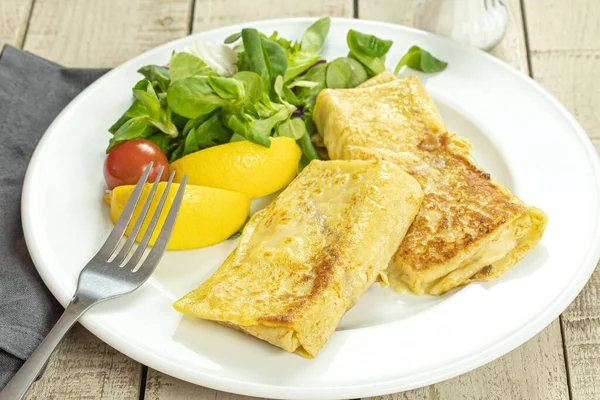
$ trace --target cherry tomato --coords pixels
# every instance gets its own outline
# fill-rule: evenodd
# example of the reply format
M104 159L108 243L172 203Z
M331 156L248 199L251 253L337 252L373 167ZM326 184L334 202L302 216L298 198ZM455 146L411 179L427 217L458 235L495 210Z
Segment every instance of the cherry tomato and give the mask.
M150 141L145 139L133 139L121 143L114 147L107 155L104 165L104 176L109 189L122 185L129 185L136 184L146 167L151 161L154 162L153 167L148 179L149 182L154 182L161 166L165 167L160 180L164 181L168 180L169 172L169 166L167 157L164 153L157 145Z

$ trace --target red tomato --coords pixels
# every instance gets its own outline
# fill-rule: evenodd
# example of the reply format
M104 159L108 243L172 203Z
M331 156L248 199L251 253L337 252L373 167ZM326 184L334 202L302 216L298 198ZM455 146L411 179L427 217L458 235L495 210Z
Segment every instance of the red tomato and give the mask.
M154 162L153 167L148 179L151 183L155 180L161 166L165 167L160 181L168 181L169 171L169 166L167 157L164 153L157 145L150 141L145 139L133 139L121 143L114 147L107 155L104 165L104 176L109 189L122 185L132 185L137 183L146 167L151 161Z

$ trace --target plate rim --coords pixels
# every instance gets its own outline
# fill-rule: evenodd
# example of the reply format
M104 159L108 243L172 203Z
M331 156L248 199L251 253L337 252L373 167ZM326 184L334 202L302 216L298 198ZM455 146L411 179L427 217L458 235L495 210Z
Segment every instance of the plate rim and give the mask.
M402 378L397 376L389 379L357 385L320 388L281 386L251 383L241 383L237 380L201 374L194 375L182 373L182 369L176 365L167 365L152 352L148 352L121 338L110 329L86 315L79 321L101 340L126 355L143 364L165 373L205 387L242 395L270 397L284 399L311 398L315 399L352 398L380 395L417 388L446 380L479 367L498 358L526 342L547 326L565 310L581 291L595 270L600 253L600 227L597 227L593 238L596 246L591 248L581 263L584 267L547 308L544 312L501 341L485 350L454 362L417 375L412 383L399 385ZM36 269L47 287L64 307L71 299L64 294L58 284L43 266L43 258L35 244L35 235L28 211L33 172L39 162L42 147L49 137L48 133L80 102L91 94L117 71L152 53L174 47L180 42L207 32L215 34L249 26L308 23L317 20L312 17L298 17L250 21L184 36L148 50L126 61L105 74L81 92L60 112L49 126L38 143L28 165L23 185L21 207L22 225L27 247ZM431 37L460 46L463 51L477 53L510 72L524 83L531 85L533 89L552 104L571 127L579 142L584 148L592 167L596 182L596 191L600 194L600 160L589 137L576 119L558 100L536 81L509 64L483 51L463 45L447 38L402 25L370 20L332 17L332 22L346 23L358 26L375 26L402 30L427 37Z

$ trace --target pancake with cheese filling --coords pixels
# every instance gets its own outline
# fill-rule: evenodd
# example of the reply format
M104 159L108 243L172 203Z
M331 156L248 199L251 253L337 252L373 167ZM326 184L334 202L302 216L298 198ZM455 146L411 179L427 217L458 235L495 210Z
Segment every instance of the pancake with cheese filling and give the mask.
M397 166L387 161L312 161L300 174L268 207L253 216L244 229L237 247L215 273L197 289L184 296L174 304L175 309L185 314L225 324L287 350L311 358L315 356L337 327L343 315L377 279L387 281L385 273L388 263L420 208L423 194L417 181Z
M472 147L468 141L453 133L449 133L434 104L417 78L396 79L391 73L382 73L354 89L325 89L318 95L314 115L314 120L331 159L374 159L391 161L409 173L420 183L425 195L420 211L390 263L388 274L393 287L399 290L408 288L415 293L439 295L455 287L474 281L489 281L495 279L516 264L541 238L548 218L540 209L526 205L482 170L470 155Z

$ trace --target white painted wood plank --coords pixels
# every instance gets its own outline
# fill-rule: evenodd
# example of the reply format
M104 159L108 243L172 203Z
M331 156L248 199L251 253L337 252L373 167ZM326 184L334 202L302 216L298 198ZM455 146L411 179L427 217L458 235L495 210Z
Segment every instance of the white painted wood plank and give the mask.
M534 400L559 400L568 399L568 394L564 360L562 356L562 344L560 340L560 326L557 319L541 333L520 347L500 358L478 369L449 380L422 388L392 395L373 398L379 400L437 400L441 399L464 400L484 399L489 400L521 399Z
M525 13L528 25L532 70L533 76L563 103L576 117L591 139L600 155L600 115L597 110L600 103L600 2L593 0L581 0L570 2L558 0L548 0L544 2L525 0ZM598 267L591 279L578 297L561 316L562 325L565 342L567 364L570 380L572 399L583 400L595 400L600 398L600 271Z
M17 47L21 47L26 29L31 10L32 2L34 0L2 0L0 3L0 50L6 43Z
M140 383L142 366L102 342L80 325L76 325L61 344L52 358L41 379L33 385L25 399L94 399L109 400L116 399L131 400L139 398Z
M353 0L329 0L309 1L285 0L196 0L194 18L193 31L198 32L229 25L250 21L278 18L312 16L353 17Z
M189 30L191 7L189 0L132 0L126 1L112 0L36 0L24 45L25 49L56 62L72 67L113 67L139 54L156 46L187 34Z
M584 400L600 399L600 269L597 265L596 271L581 294L563 314L561 320L564 332L571 389L573 399Z

